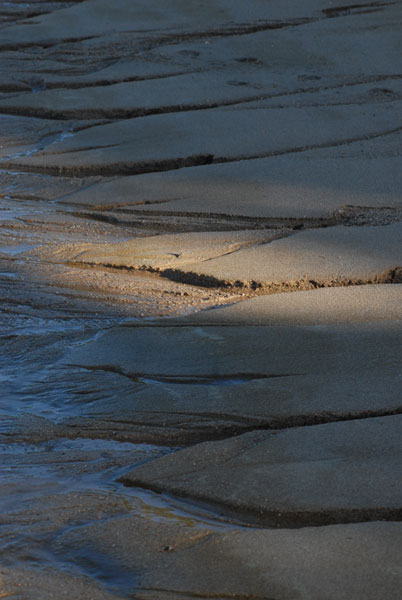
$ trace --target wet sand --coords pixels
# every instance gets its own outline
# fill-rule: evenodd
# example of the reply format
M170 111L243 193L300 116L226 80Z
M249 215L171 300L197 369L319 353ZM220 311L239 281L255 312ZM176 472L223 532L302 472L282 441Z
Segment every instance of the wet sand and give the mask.
M13 0L0 9L0 372L1 540L0 597L36 600L59 598L165 600L198 598L276 600L399 600L402 581L400 461L402 276L401 116L400 2L297 2L210 2L98 0L23 3Z

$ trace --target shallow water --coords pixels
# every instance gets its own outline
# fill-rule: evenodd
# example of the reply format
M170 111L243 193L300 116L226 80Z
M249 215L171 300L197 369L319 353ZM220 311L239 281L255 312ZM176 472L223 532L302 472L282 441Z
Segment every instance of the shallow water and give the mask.
M19 245L11 246L0 246L0 253L4 253L13 256L26 252L36 247L35 245L23 244L17 244Z
M51 225L58 209L51 204L2 196L0 200L0 252L3 256L0 271L0 291L2 298L0 309L0 505L3 564L10 568L44 569L48 566L70 574L85 575L113 593L129 595L137 584L136 575L88 546L67 552L58 549L57 540L66 532L75 528L130 514L153 523L172 523L181 528L225 530L244 526L214 512L166 495L124 485L117 480L135 466L177 450L173 447L117 441L113 431L80 433L79 426L82 415L99 402L112 401L123 394L132 394L138 385L157 385L164 382L144 376L139 383L112 373L94 373L82 368L66 364L65 356L74 347L95 339L108 329L138 319L143 311L142 302L148 301L151 315L152 306L157 306L152 296L132 300L128 303L105 302L101 293L94 298L84 289L76 291L64 286L70 276L62 276L59 282L40 274L41 263L34 253L40 248L40 241L77 239L73 227L60 232L46 225L45 231L29 224L39 222L48 214ZM200 385L229 385L243 381L199 380ZM74 419L75 429L65 429L64 422ZM28 226L21 220L29 213ZM153 294L160 296L158 287Z

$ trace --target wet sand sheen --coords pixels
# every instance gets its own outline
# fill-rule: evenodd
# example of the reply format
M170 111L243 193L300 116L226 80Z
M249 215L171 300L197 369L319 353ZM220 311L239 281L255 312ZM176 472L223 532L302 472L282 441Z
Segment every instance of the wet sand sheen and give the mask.
M0 129L0 459L3 467L0 482L1 538L0 596L22 599L167 600L202 598L333 600L400 599L401 525L399 458L401 307L401 84L399 4L391 1L323 6L313 0L299 3L219 0L198 5L169 0L165 4L152 0L21 2L14 1L1 10Z

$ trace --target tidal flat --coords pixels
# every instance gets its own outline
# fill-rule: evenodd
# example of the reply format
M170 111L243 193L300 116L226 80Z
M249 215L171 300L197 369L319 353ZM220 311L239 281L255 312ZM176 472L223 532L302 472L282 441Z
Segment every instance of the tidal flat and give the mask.
M189 600L195 598L225 600L399 600L402 583L401 389L402 373L402 119L401 2L282 1L80 0L0 2L0 539L0 597L21 600Z

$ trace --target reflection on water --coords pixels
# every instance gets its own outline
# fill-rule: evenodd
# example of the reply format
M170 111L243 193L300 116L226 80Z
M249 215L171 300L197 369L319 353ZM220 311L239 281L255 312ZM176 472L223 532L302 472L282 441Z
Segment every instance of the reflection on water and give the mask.
M4 253L12 256L24 253L38 246L33 245L23 244L22 244L18 244L16 245L4 246L0 246L0 253Z
M0 162L4 162L17 159L30 157L50 146L63 141L63 140L73 136L75 136L70 127L69 129L61 132L54 133L50 133L43 136L36 144L32 145L26 150L21 151L10 154L0 158ZM18 117L10 115L1 114L2 119L18 119Z
M95 579L105 588L127 593L136 587L136 574L125 570L88 546L68 556L57 550L57 540L60 535L77 527L129 514L148 521L173 524L190 529L224 529L242 526L228 523L224 517L181 500L142 489L123 486L118 480L135 466L173 452L178 449L146 444L115 441L112 428L98 435L104 439L81 438L79 427L74 430L74 440L62 436L64 419L73 418L78 422L89 406L132 393L138 383L114 373L97 373L64 364L64 357L71 348L95 338L108 328L124 322L126 317L110 316L110 312L82 311L71 312L61 301L44 309L39 305L14 304L10 298L0 311L0 380L2 391L0 398L0 505L2 541L1 557L9 567L39 568L50 566ZM21 280L5 270L4 286L9 281L18 286ZM98 436L94 428L87 435Z
M0 533L2 541L0 556L4 565L44 571L48 566L98 580L104 588L127 592L136 586L136 573L126 571L92 548L82 546L74 555L58 550L57 542L64 533L83 526L129 515L147 522L167 523L194 530L237 528L213 512L174 498L142 489L124 486L118 480L136 466L176 451L176 448L117 440L121 423L127 428L127 437L131 439L130 423L124 424L124 416L111 409L99 427L94 416L100 404L107 407L120 398L131 398L140 384L115 373L95 372L65 364L65 356L73 347L93 340L108 329L144 314L155 315L156 297L163 315L197 309L181 299L182 290L173 283L164 298L166 284L148 283L149 300L144 293L144 281L141 277L133 296L128 280L122 277L107 285L99 285L102 273L92 273L90 277L73 279L71 271L45 269L39 257L42 246L75 243L85 235L88 242L118 240L128 234L95 225L88 226L61 213L52 202L57 196L75 189L76 183L60 184L41 175L31 176L0 170L3 194L0 209L0 258L2 262L0 273L0 459ZM29 156L72 135L71 130L45 136L33 147L13 155L14 158ZM205 379L197 382L208 385L223 385L234 382ZM121 289L127 289L122 303L116 302L113 293ZM144 378L140 385L164 382ZM199 292L197 303L201 303L204 292ZM91 423L83 427L84 419Z

